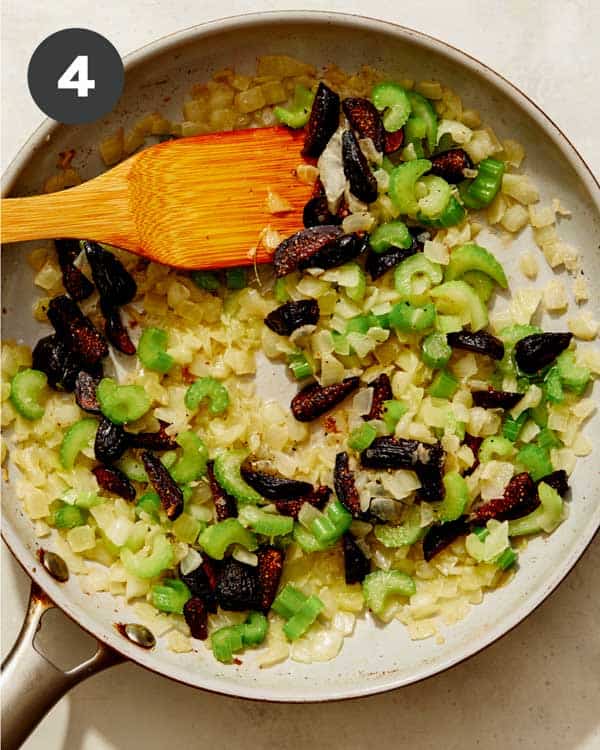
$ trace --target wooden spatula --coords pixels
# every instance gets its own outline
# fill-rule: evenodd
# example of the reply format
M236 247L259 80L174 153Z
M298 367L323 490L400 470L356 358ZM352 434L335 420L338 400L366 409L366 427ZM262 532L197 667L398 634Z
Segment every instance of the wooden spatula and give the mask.
M260 240L266 226L278 231L285 237L302 228L302 210L313 188L297 179L296 170L302 161L303 132L280 127L272 127L212 134L169 141L146 149L92 180L67 190L47 195L2 200L2 242L65 237L93 239L126 249L154 261L181 268L216 268L270 261L271 255ZM279 214L270 213L266 205L269 191L288 202L292 210Z

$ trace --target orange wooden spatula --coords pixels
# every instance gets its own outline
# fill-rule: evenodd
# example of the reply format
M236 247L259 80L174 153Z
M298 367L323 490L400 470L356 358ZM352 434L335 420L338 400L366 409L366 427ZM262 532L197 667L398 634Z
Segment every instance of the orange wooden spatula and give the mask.
M271 254L260 240L266 226L277 230L285 237L302 228L302 210L312 191L312 187L298 180L296 169L302 162L303 131L292 131L282 126L212 134L169 141L146 149L92 180L67 190L47 195L2 200L2 242L65 237L93 239L126 249L154 261L181 268L215 268L271 261ZM292 210L279 214L270 213L267 207L269 190L290 204Z

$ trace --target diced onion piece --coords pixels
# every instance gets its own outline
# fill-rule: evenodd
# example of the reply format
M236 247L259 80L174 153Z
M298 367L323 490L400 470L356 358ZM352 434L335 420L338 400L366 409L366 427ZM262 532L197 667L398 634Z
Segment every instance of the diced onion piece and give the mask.
M598 333L599 327L599 323L592 317L590 313L583 313L575 318L569 318L568 323L568 327L575 337L582 340L590 341L595 339Z

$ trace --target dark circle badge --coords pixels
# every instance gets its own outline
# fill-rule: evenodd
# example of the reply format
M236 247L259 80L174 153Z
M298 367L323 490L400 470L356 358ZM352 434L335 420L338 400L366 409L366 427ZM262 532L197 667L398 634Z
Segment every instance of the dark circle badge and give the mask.
M112 110L121 95L124 82L124 71L121 57L113 45L101 34L87 29L69 28L57 32L47 37L36 49L30 61L28 71L28 83L30 92L38 107L47 115L53 119L66 124L79 124L91 122L100 118Z

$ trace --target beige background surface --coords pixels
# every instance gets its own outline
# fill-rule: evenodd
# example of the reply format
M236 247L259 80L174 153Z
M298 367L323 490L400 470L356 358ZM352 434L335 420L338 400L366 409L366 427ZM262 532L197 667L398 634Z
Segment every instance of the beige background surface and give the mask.
M299 706L268 705L213 696L189 689L130 665L116 667L78 687L51 712L25 746L27 750L144 750L188 748L278 750L303 748L354 749L377 745L378 750L405 747L423 750L542 748L546 750L590 750L600 748L600 546L597 539L560 589L524 623L479 656L423 683L381 696L342 703ZM600 68L600 3L596 0L486 0L407 0L393 4L385 0L305 1L301 7L359 12L405 24L443 39L474 55L514 82L543 107L578 147L596 175L600 175L600 103L598 79ZM26 67L32 51L45 36L67 26L84 26L106 34L123 54L166 33L210 19L252 10L298 8L301 4L279 0L257 0L252 6L245 0L63 0L4 0L2 4L2 169L42 118L26 89ZM21 623L28 589L27 579L2 547L2 652L7 653ZM85 648L83 637L57 617L51 634L66 650Z

